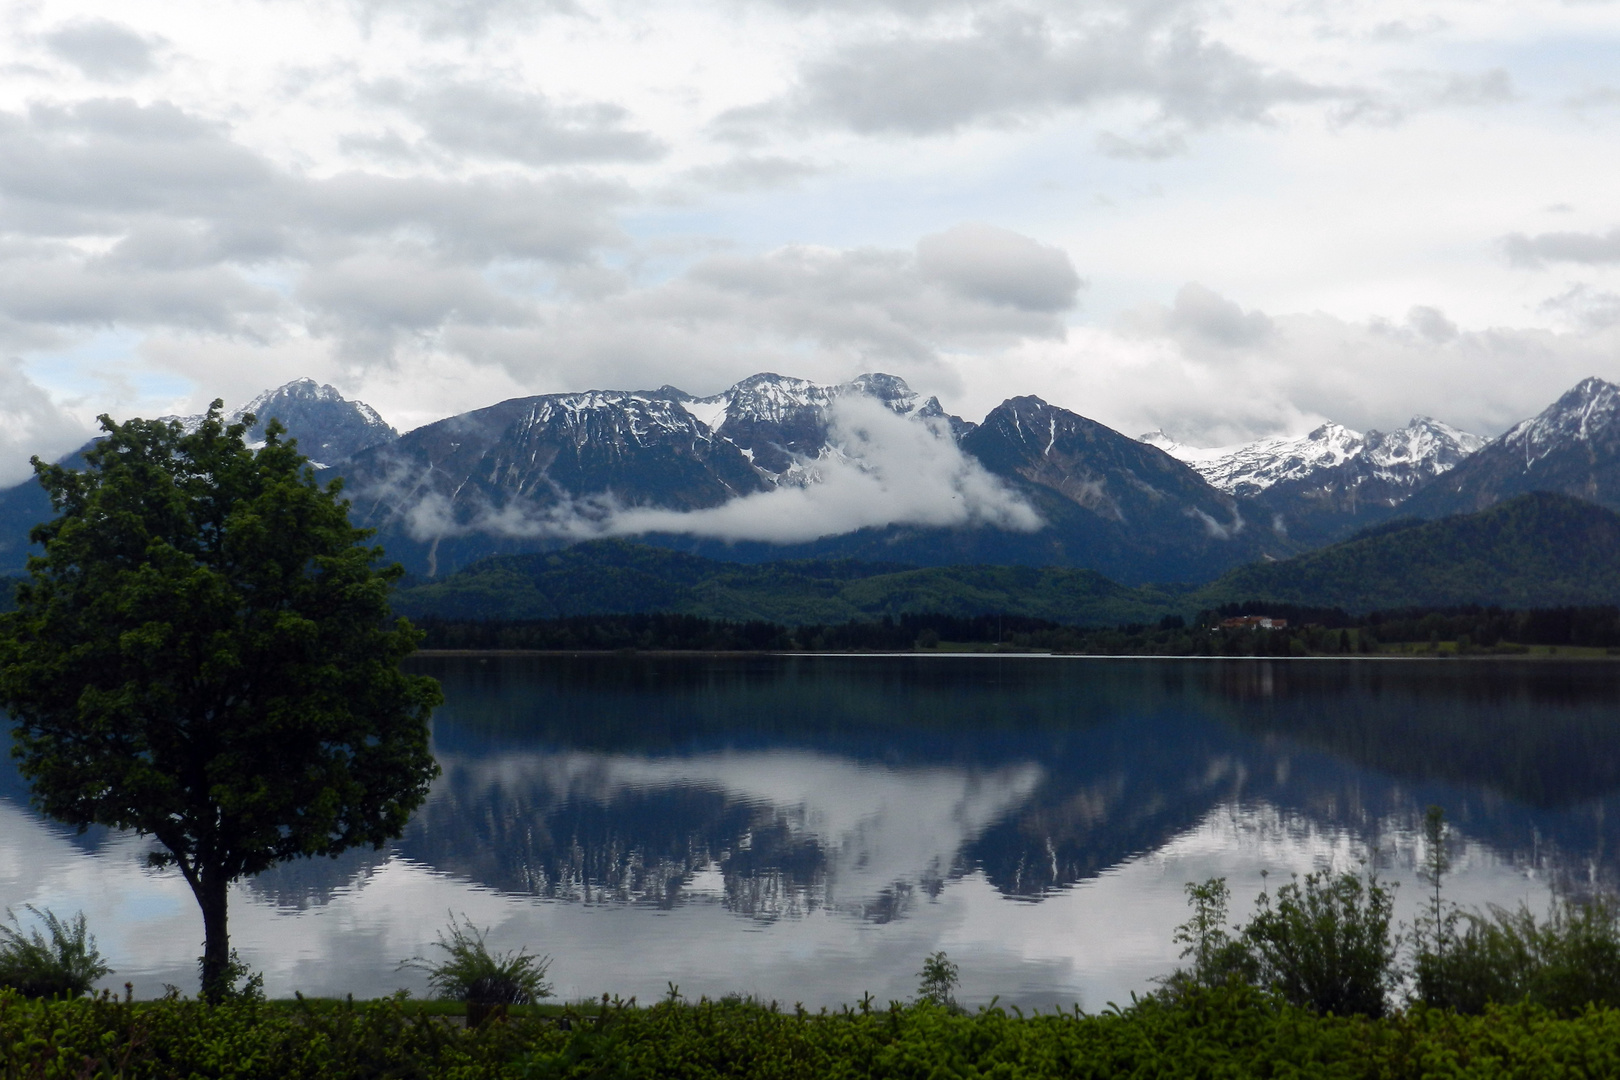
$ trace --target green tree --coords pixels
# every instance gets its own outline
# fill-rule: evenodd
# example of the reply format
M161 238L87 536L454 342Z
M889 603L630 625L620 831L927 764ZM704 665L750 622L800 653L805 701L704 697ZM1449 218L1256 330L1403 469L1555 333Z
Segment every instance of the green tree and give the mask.
M420 634L390 611L388 592L402 570L375 566L383 551L365 543L371 532L350 526L339 482L324 485L274 420L257 451L243 443L252 418L227 426L218 400L194 431L175 421L100 421L107 435L88 454L84 471L33 462L59 516L30 534L43 548L18 591L18 610L0 618L0 701L13 716L14 753L43 813L83 829L95 823L155 837L154 864L178 866L200 906L205 930L201 988L214 1001L231 989L226 895L232 882L285 860L383 844L400 833L439 770L429 749L428 718L442 697L435 681L399 670Z

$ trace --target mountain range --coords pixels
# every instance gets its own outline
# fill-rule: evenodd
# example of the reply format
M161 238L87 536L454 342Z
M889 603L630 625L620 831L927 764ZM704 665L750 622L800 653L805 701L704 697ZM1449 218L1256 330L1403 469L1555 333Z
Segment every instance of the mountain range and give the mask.
M845 559L916 566L995 564L1090 569L1122 584L1209 582L1235 567L1290 558L1399 517L1434 518L1486 508L1520 493L1551 490L1620 509L1620 388L1596 378L1583 380L1541 413L1489 441L1424 416L1393 432L1358 432L1329 423L1299 439L1274 439L1213 451L1184 447L1160 431L1136 439L1033 396L1009 398L976 423L952 415L893 376L873 373L833 386L763 372L707 398L667 386L648 391L595 391L516 398L399 434L367 406L306 379L267 392L234 414L280 419L327 475L344 477L356 522L376 528L389 553L420 578L442 577L489 556L557 550L579 541L620 537L727 562ZM27 530L51 513L38 484L30 482L0 493L0 571L20 570L27 551Z

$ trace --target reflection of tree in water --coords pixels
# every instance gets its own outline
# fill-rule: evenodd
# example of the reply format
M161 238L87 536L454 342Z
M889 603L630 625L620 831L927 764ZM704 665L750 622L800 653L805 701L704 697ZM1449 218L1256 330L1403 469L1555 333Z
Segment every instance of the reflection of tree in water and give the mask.
M281 908L303 910L328 905L340 893L363 888L366 882L390 857L390 852L358 847L342 853L334 858L303 858L284 862L248 880L248 887L256 894Z

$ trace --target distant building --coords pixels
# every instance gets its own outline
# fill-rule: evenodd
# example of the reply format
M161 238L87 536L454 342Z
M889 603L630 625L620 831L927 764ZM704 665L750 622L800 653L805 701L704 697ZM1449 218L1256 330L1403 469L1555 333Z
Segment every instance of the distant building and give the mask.
M1260 615L1251 615L1224 619L1220 624L1221 628L1242 629L1281 629L1286 628L1288 624L1286 619Z

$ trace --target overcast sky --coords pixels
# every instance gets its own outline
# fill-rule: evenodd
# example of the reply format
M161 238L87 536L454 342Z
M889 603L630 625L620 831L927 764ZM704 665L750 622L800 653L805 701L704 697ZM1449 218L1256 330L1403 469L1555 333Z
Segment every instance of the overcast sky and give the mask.
M517 394L674 384L703 395L761 369L832 381L870 370L891 371L973 420L1008 395L1033 393L1133 434L1158 427L1201 446L1308 429L1324 419L1388 429L1421 412L1490 436L1585 376L1620 377L1620 3L1122 0L986 3L951 0L542 0L122 0L100 4L13 1L0 20L0 475L17 479L29 452L52 455L76 445L94 416L190 412L307 374L372 404L401 429Z

